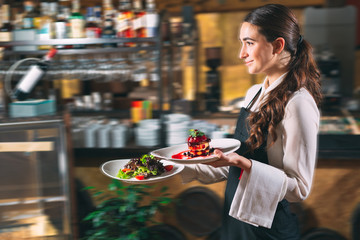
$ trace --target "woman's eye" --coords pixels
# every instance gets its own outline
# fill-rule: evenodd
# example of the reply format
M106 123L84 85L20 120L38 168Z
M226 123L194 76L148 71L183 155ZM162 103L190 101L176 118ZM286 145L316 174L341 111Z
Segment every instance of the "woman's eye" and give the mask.
M250 46L254 44L251 42L246 42L246 45Z

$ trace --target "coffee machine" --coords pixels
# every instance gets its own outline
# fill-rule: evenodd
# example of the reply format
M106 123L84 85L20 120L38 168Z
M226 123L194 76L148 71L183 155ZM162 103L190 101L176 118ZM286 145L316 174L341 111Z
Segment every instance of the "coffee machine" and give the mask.
M340 106L341 102L341 93L340 89L341 75L341 65L340 60L335 57L333 53L328 50L321 52L320 56L317 57L317 64L320 70L321 74L321 87L323 95L323 108L335 108Z

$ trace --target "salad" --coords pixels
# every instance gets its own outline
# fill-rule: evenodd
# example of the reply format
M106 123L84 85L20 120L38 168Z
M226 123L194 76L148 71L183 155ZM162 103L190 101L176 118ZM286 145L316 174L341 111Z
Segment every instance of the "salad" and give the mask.
M126 179L135 178L139 180L144 180L142 179L148 178L152 176L158 176L167 171L171 171L173 169L173 165L170 165L164 166L162 162L160 162L160 159L155 157L155 156L149 154L145 154L140 158L134 158L129 161L124 167L125 168L120 169L117 175L118 178L122 179Z

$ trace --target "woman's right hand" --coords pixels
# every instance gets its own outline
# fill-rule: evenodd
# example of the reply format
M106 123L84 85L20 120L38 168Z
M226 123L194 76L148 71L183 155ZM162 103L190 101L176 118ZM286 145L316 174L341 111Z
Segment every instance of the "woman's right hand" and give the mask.
M204 163L215 167L234 166L244 169L245 171L250 172L251 167L252 165L252 161L236 153L232 153L225 155L221 150L217 149L215 149L214 154L217 156L218 160L212 162L206 163Z

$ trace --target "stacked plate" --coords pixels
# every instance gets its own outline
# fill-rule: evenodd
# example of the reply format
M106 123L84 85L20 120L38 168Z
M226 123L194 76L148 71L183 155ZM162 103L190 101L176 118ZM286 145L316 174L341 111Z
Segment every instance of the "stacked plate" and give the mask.
M127 142L128 136L128 131L126 126L124 125L118 124L113 127L111 134L111 147L116 148L121 148L125 147Z
M110 146L110 133L112 130L112 126L110 125L104 125L97 129L97 147L100 148L109 148Z
M86 148L93 148L97 147L97 131L101 128L101 124L91 124L85 129L84 134L84 141L85 139L84 146Z
M139 121L138 125L139 126L135 128L135 139L136 145L141 146L151 147L156 146L160 144L160 120L158 119L146 119L144 120Z
M176 114L169 114L165 115L166 135L166 145L171 146L186 143L191 123L191 118L189 115L183 114L178 114L174 113Z

